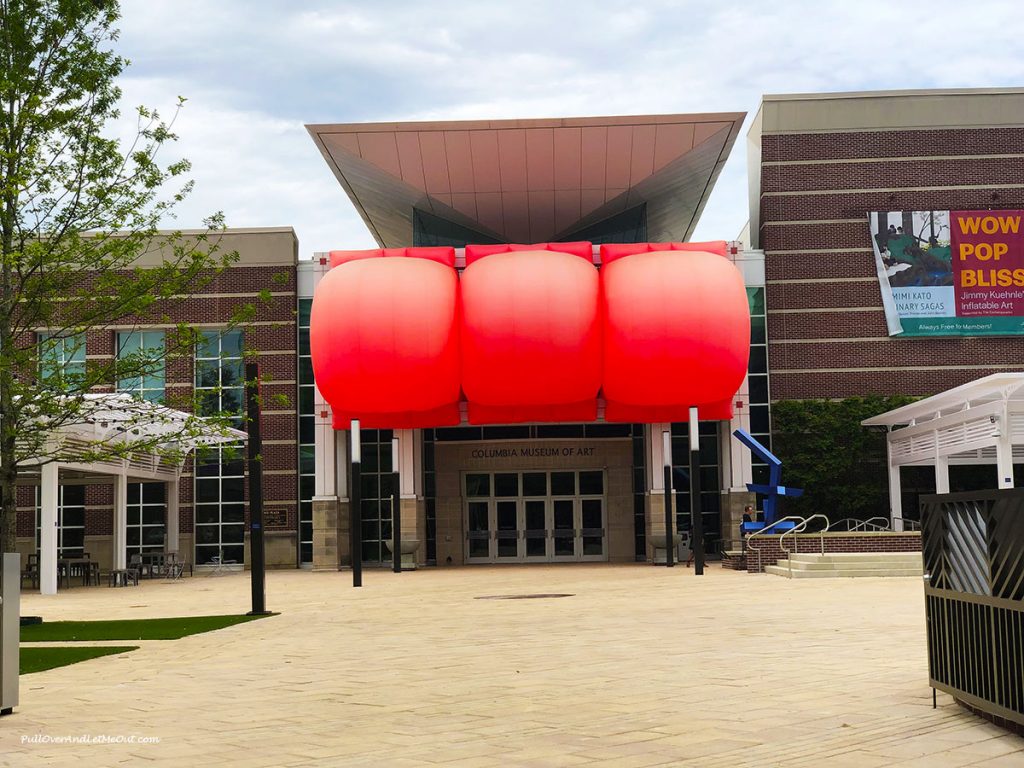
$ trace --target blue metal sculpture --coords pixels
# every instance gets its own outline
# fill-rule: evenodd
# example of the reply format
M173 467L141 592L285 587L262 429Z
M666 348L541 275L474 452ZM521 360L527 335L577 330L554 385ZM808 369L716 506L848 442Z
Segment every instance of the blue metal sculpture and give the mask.
M803 489L788 487L781 484L782 462L764 446L744 429L738 429L732 434L769 466L769 481L767 485L762 484L748 483L747 487L749 491L764 495L764 523L743 524L743 530L747 531L758 530L771 526L775 523L778 498L783 496L796 498L803 495ZM781 524L778 529L783 529Z

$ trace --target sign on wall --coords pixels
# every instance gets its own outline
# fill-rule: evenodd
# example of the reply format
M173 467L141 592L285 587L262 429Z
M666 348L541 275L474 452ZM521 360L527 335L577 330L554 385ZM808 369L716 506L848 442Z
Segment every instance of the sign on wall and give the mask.
M918 211L876 212L869 214L872 243L890 335L915 336L957 336L1024 335L1024 210L1001 210L997 211Z

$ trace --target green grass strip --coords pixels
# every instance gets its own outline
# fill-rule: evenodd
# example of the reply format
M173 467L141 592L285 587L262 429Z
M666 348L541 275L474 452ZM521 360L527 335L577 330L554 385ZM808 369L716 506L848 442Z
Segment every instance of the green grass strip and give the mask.
M97 621L69 621L47 622L21 627L20 638L22 642L136 640L172 640L195 634L216 630L264 617L243 615L209 616Z
M138 649L138 646L103 646L99 647L20 647L20 658L19 662L20 674L25 675L73 664L90 659L109 655L125 653Z

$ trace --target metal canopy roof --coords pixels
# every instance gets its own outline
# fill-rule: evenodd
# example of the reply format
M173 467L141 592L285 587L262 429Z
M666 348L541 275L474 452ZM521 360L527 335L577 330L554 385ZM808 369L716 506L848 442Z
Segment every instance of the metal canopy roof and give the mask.
M885 426L892 427L919 423L994 402L1017 401L1024 404L1024 372L992 374L868 419L861 422L865 426Z
M177 477L187 453L199 446L232 443L247 440L247 433L236 429L216 426L201 417L142 400L125 393L90 393L85 395L81 413L72 420L55 426L51 438L59 467L86 473L117 474L125 472L134 477L165 480ZM85 456L103 443L126 443L125 458L113 458L103 461L76 461L76 455ZM37 457L26 460L28 466L45 462L47 458ZM145 447L136 452L130 450L133 443Z
M688 240L734 142L746 113L709 114L414 123L323 124L306 126L319 149L381 247L399 247L412 245L412 208L418 208L505 242L550 242L646 202L648 239L655 242Z

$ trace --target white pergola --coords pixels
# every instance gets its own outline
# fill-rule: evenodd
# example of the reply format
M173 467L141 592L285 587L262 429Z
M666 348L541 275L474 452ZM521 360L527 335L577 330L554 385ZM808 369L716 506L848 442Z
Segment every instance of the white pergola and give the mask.
M863 421L864 427L886 427L890 503L893 530L903 530L900 466L935 466L936 493L949 493L949 466L957 465L996 464L998 488L1014 488L1014 462L1024 462L1024 372L993 374Z
M113 569L126 568L127 520L127 494L129 478L138 481L163 482L167 484L167 551L177 551L179 544L179 482L185 459L195 447L245 441L246 432L217 426L191 414L144 401L124 393L87 394L82 414L72 421L55 427L48 437L49 449L46 457L26 460L24 466L38 466L40 493L40 593L46 595L57 594L58 560L58 501L61 470L113 476L114 491ZM126 446L123 457L89 462L85 457L104 444L117 443ZM129 450L133 443L139 444L139 451ZM75 459L76 454L83 456L81 461Z

